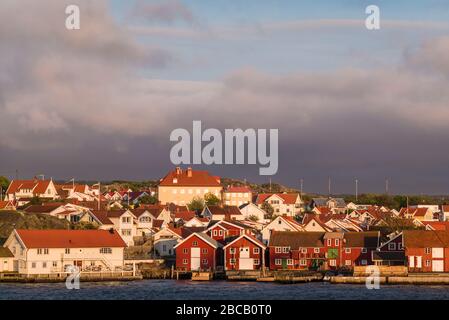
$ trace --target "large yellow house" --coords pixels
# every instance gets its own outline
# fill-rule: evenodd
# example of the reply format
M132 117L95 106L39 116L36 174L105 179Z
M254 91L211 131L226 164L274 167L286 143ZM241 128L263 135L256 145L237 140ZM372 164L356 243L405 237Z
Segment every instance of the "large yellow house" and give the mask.
M173 171L169 172L160 182L158 188L158 198L161 204L165 205L166 204L173 203L177 205L186 205L192 201L195 197L204 199L204 197L207 193L211 193L221 199L222 189L220 177L210 175L208 171L199 171L188 168L186 171L178 167Z

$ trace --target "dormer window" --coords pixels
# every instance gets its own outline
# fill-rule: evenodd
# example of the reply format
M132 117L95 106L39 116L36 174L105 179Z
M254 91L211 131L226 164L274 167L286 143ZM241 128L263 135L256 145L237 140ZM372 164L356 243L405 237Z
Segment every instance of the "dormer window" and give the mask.
M177 178L173 178L173 183L176 184L178 183L178 179Z

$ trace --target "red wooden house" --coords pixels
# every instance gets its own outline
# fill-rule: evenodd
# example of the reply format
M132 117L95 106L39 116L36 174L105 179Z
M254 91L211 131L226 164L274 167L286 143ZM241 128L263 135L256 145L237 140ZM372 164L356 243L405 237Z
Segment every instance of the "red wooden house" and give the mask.
M226 239L233 237L237 237L246 234L250 235L253 234L253 229L250 227L241 223L234 221L223 220L217 222L208 228L206 232L210 237L219 242L223 244L226 243Z
M379 243L379 232L325 232L273 232L269 245L270 267L271 270L281 270L285 269L289 270L312 269L320 268L326 270L331 270L343 268L343 267L351 269L355 266L372 264L371 256L371 252L376 250Z
M265 264L265 256L266 246L254 237L246 234L243 234L229 243L223 248L224 254L224 262L225 270L259 270L264 268Z
M376 256L380 255L386 255L386 252L397 252L402 253L402 264L408 266L409 273L420 272L449 272L449 232L445 230L406 230L381 246L378 252L373 253L376 264L387 265L391 265L391 256L382 260Z
M204 233L193 233L186 238L174 247L176 256L176 267L178 270L189 271L214 270L223 265L222 258L223 254L222 249L222 244L221 244Z

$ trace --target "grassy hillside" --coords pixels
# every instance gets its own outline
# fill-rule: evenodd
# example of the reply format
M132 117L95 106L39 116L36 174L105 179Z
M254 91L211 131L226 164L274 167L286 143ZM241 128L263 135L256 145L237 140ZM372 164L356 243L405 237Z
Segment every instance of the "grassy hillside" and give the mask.
M7 237L9 236L13 229L66 229L70 228L70 223L65 220L61 220L57 218L42 214L31 214L25 213L18 211L0 211L0 245L3 244Z

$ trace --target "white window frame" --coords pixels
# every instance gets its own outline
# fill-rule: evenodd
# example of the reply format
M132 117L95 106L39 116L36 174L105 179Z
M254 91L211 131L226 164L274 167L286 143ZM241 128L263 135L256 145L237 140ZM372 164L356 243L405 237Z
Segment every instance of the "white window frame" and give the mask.
M396 244L395 242L392 242L388 243L388 250L393 251L397 250L396 249Z
M282 265L282 259L275 259L275 265L278 266Z

